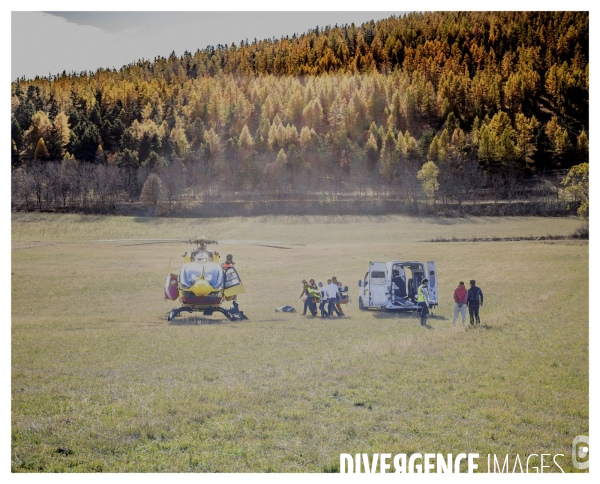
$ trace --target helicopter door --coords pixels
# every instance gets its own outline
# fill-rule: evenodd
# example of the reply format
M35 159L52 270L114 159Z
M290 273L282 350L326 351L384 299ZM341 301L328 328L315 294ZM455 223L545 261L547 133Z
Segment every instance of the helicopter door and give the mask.
M165 288L165 299L176 300L179 296L179 292L177 284L177 274L169 274L166 279Z
M369 269L370 289L369 302L369 306L383 306L387 304L387 292L386 279L387 270L386 263L380 262L371 262Z
M224 285L224 296L229 297L240 294L243 294L245 291L240 278L235 268L232 266L225 270Z
M429 288L430 303L434 304L438 304L438 284L436 268L436 263L432 261L427 263L428 270Z

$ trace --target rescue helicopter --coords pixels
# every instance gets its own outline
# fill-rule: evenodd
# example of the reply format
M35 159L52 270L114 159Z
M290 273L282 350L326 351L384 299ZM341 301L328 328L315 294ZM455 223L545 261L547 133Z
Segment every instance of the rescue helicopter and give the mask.
M117 247L139 245L162 244L168 243L183 242L196 246L183 254L183 264L178 273L171 270L172 258L170 258L164 288L164 301L174 301L179 299L181 306L171 309L167 316L167 321L171 321L183 312L201 312L208 317L215 312L220 312L231 321L239 321L248 319L240 309L237 300L237 296L245 293L245 289L235 267L232 254L227 254L225 261L221 264L221 256L215 249L209 249L208 245L217 245L218 241L202 236L187 240L179 239L122 239L100 240L96 242L118 242L122 241L135 242L121 245ZM287 245L304 245L279 242L269 242L253 240L222 240L221 243L250 245L281 249L290 249ZM231 308L224 307L225 302L231 302Z
M197 247L188 251L183 255L184 263L178 274L171 272L171 260L165 284L165 299L174 301L179 298L182 303L181 307L172 309L169 313L167 320L171 321L182 312L201 312L205 315L212 315L216 310L232 321L248 320L240 309L236 301L238 295L245 293L240 277L235 268L232 255L228 254L224 263L220 265L220 254L215 250L208 249L208 244L217 244L216 240L211 240L203 236L189 241ZM232 301L232 307L226 310L222 305L223 301Z

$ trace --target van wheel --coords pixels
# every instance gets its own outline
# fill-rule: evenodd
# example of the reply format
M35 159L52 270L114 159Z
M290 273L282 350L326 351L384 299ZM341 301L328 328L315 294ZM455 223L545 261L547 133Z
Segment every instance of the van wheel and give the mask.
M364 310L367 308L365 308L363 303L362 298L359 298L359 308L360 310Z

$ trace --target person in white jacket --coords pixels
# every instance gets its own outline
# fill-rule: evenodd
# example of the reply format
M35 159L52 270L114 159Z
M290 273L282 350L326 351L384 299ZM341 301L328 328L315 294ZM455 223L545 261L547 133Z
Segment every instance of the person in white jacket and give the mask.
M333 283L331 279L328 279L327 293L329 302L328 307L328 312L329 316L332 316L334 310L336 312L338 317L341 317L342 315L337 309L335 305L336 301L337 294L339 289L337 284Z

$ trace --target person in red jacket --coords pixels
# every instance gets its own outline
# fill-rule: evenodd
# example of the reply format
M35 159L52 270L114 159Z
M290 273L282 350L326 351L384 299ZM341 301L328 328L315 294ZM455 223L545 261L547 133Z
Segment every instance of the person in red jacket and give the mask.
M455 326L459 311L462 315L462 324L465 328L466 318L467 302L467 298L468 292L464 285L464 281L460 281L458 286L454 292L454 296L455 304L454 309L453 326Z

